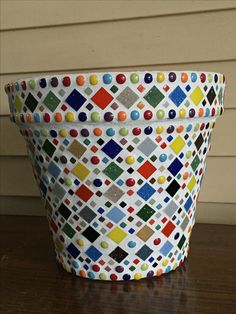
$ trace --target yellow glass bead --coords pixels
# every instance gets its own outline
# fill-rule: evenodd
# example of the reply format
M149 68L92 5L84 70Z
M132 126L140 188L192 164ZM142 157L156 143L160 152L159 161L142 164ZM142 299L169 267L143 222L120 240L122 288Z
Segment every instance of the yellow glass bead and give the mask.
M98 76L96 75L90 75L89 80L91 85L96 85L98 82Z
M179 116L180 118L184 118L186 115L186 110L182 108L182 109L179 110Z
M136 280L140 280L142 277L143 276L139 273L136 273L134 276L135 281Z
M84 240L83 239L79 239L75 241L78 242L76 243L80 246L84 246Z
M162 262L162 266L167 266L168 263L168 259L166 259Z
M125 160L128 165L129 163L129 165L134 163L135 161L135 160L134 156L128 156Z
M62 137L66 137L67 135L67 131L64 129L63 129L59 131L59 135Z
M72 112L68 112L67 114L66 112L66 121L70 122L74 121L74 114Z
M161 134L164 130L164 127L160 127L162 126L156 128L156 132L157 134Z
M161 176L157 178L159 179L157 180L159 184L163 184L166 180L166 177L165 176Z
M158 83L159 82L160 83L164 81L165 77L164 73L162 72L158 72L157 75L156 79Z

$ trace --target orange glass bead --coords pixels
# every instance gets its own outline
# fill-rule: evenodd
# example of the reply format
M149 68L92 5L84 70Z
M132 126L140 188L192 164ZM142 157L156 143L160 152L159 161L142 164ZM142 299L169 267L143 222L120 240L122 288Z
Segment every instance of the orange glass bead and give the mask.
M122 111L121 110L118 114L118 119L119 121L123 121L126 120L127 116L126 112Z
M27 114L26 117L27 122L32 122L32 115L31 114Z
M76 77L76 81L77 85L81 86L84 85L85 81L85 79L83 75L80 75Z
M204 113L204 109L202 108L200 108L198 112L199 117L202 117Z
M183 174L183 179L186 180L188 178L189 174L190 173L186 172Z
M85 278L86 276L87 278L86 274L87 273L83 270L80 270L79 273L80 276Z
M55 112L55 121L57 122L61 122L62 121L62 117L61 113L57 112L56 114Z
M182 125L181 125L177 127L176 130L179 134L180 133L184 130L184 126Z
M188 81L188 77L187 73L182 73L181 76L181 80L184 84L185 83Z
M97 136L101 136L102 134L102 129L100 128L94 128L93 132L95 136L96 135Z

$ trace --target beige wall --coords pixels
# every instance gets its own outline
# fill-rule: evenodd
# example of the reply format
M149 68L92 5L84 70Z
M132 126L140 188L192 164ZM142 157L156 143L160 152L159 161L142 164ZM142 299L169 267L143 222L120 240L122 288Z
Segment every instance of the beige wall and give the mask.
M172 69L217 71L226 74L227 84L225 102L225 115L218 119L212 140L212 144L198 205L197 220L202 222L225 223L236 223L236 45L235 40L236 18L236 1L90 1L14 1L1 1L1 37L0 80L1 85L0 112L0 213L39 214L44 213L33 178L31 167L27 158L24 143L15 126L10 123L8 117L9 111L6 97L3 91L3 85L10 80L53 72L72 72L109 69L158 69L167 70Z

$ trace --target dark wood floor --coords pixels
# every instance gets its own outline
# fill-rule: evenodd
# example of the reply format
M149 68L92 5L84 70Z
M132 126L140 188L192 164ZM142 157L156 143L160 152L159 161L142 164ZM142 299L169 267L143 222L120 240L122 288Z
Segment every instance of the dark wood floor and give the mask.
M189 257L185 263L175 271L161 277L128 282L102 282L76 277L66 272L55 260L50 235L45 217L1 216L0 235L1 279L0 284L1 314L34 313L43 314L91 313L102 314L107 313L111 314L118 313L182 313L214 313L227 314L236 313L236 226L201 224L195 225L191 240Z

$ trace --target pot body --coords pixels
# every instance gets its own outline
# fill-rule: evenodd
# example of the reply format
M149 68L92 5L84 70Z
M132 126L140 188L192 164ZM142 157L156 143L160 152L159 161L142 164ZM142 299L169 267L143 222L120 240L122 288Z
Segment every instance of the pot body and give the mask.
M105 73L70 75L62 75L18 81L6 86L11 110L11 119L18 124L21 133L24 137L32 164L35 178L45 205L47 216L55 247L56 257L66 270L79 276L103 280L126 280L157 276L170 271L181 265L188 254L190 237L195 221L196 203L206 165L206 157L210 147L210 140L216 117L223 113L224 77L220 74L192 72L136 72L134 73Z

